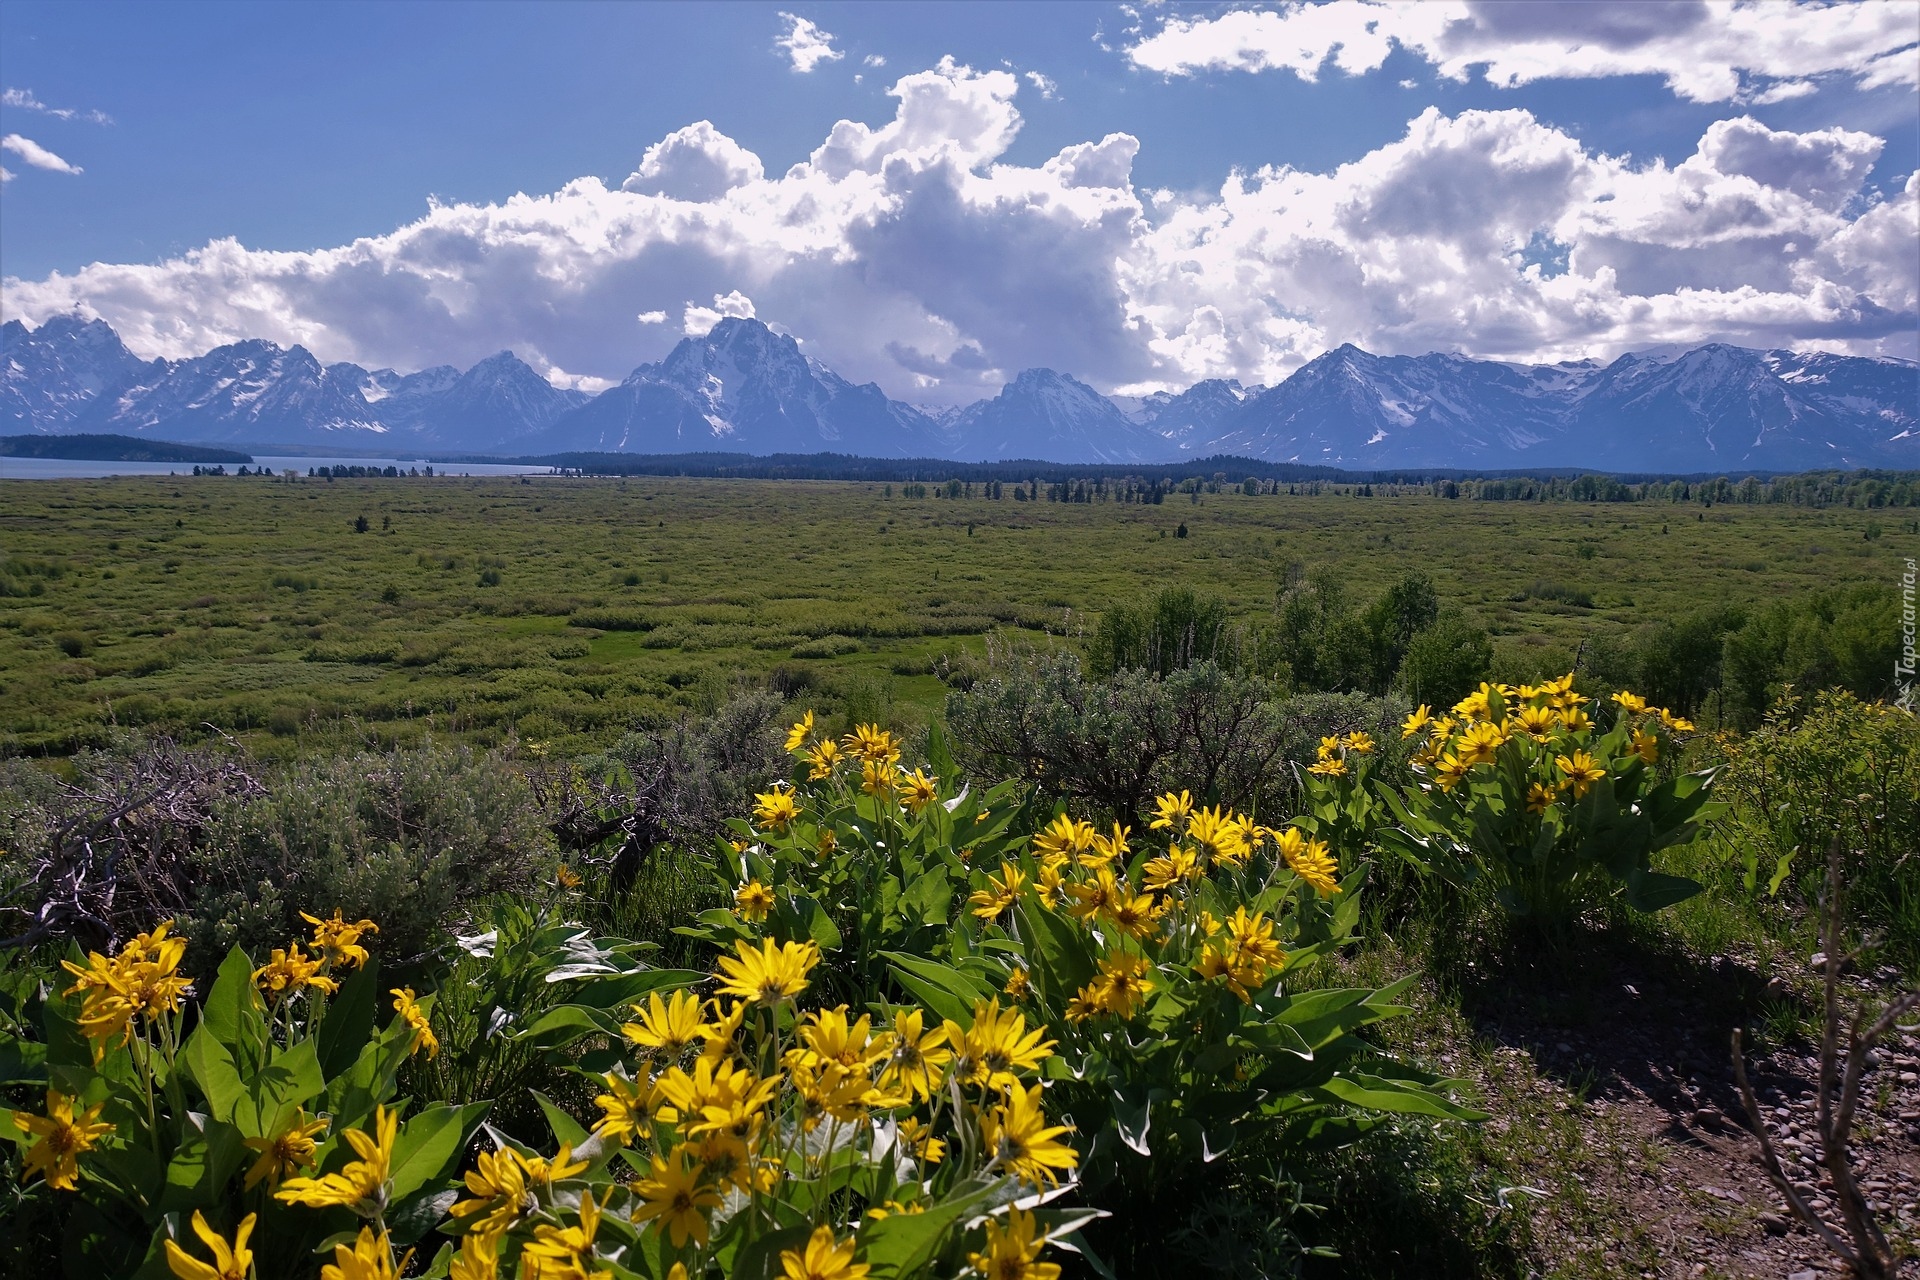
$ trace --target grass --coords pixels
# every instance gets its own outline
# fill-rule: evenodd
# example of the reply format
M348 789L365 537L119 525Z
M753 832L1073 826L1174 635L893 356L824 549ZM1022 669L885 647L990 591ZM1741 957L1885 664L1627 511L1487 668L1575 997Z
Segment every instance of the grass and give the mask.
M1886 581L1920 538L1904 529L1872 541L1873 512L1782 507L1472 503L1424 496L1202 494L1157 506L905 498L882 484L671 479L238 480L227 476L0 482L0 551L10 585L0 603L0 754L61 754L101 740L112 725L151 725L190 735L210 726L264 740L331 734L408 741L432 728L491 743L512 732L574 752L603 744L634 721L713 706L743 678L890 706L903 720L928 719L945 695L938 671L984 649L989 633L1083 636L1104 609L1177 582L1223 597L1240 618L1268 615L1283 584L1312 569L1333 569L1364 598L1414 568L1495 634L1497 673L1530 676L1567 667L1582 642L1715 602L1757 602L1820 588Z

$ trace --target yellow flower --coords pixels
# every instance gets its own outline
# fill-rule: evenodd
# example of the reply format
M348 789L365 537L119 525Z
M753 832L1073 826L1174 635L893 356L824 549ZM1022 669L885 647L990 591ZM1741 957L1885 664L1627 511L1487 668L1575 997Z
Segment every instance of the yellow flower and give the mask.
M653 1116L660 1103L659 1089L651 1076L643 1072L639 1080L629 1080L619 1074L609 1073L602 1076L608 1091L595 1097L594 1103L605 1114L592 1131L606 1142L624 1144L635 1138L651 1136Z
M813 711L809 709L800 720L790 727L785 743L784 749L789 753L801 750L813 733L815 721Z
M1516 713L1510 724L1535 741L1545 742L1558 727L1559 717L1551 708L1536 706L1524 706Z
M210 1227L202 1213L196 1209L191 1220L193 1230L213 1255L214 1263L210 1265L194 1258L171 1239L165 1240L165 1252L169 1268L179 1280L250 1280L253 1258L247 1242L257 1220L257 1214L248 1214L240 1222L231 1245Z
M779 1074L760 1080L753 1073L705 1058L697 1059L691 1074L678 1067L671 1068L658 1079L659 1096L671 1106L661 1106L656 1114L667 1123L677 1123L688 1117L698 1118L709 1106L732 1107L737 1101L757 1110L771 1098L781 1084Z
M737 957L721 957L719 961L723 981L719 988L720 993L769 1006L803 991L808 985L806 976L820 961L819 947L811 941L779 944L767 938L757 950L744 940L736 940L735 947Z
M300 1169L314 1165L316 1146L315 1136L325 1130L327 1123L325 1118L309 1120L301 1109L283 1130L270 1137L249 1138L244 1140L247 1147L260 1153L246 1175L243 1188L249 1192L263 1179L271 1190L277 1188L282 1179Z
M843 737L842 745L850 753L864 761L889 765L898 761L901 753L899 741L894 735L874 724L856 725L852 732Z
M1137 940L1144 940L1158 931L1161 918L1170 904L1157 904L1151 893L1134 895L1126 885L1120 885L1120 891L1109 902L1105 915L1118 929Z
M483 1151L477 1157L476 1168L465 1173L464 1184L471 1198L454 1202L449 1211L450 1215L463 1224L471 1236L495 1241L532 1210L534 1203L528 1188L525 1165L517 1152L509 1148L496 1151Z
M936 781L926 776L921 769L917 768L912 773L904 776L901 781L902 803L910 812L917 814L938 798L938 787Z
M448 1280L499 1280L497 1249L498 1238L470 1232L462 1238L460 1248L452 1261Z
M562 889L570 890L579 888L584 882L582 877L573 871L567 863L561 862L556 869L556 882Z
M1063 887L1073 901L1069 908L1070 914L1084 922L1108 912L1116 900L1129 890L1118 881L1111 867L1101 867L1088 883L1066 883Z
M369 1217L377 1213L388 1177L398 1123L398 1114L381 1105L376 1109L373 1136L356 1129L345 1130L342 1136L360 1157L339 1171L317 1179L304 1177L288 1180L275 1194L275 1199L316 1208L343 1206Z
M1586 751L1575 751L1571 756L1561 755L1556 758L1556 765L1568 778L1576 799L1583 797L1594 783L1606 777L1606 771Z
M1584 732L1592 727L1591 720L1585 711L1576 706L1572 706L1560 711L1560 718L1563 728L1570 733Z
M522 1252L523 1272L531 1261L534 1280L611 1280L612 1270L603 1268L595 1269L594 1241L601 1214L590 1189L581 1192L578 1224L561 1227L545 1224L536 1225L534 1240L526 1245Z
M1486 718L1489 714L1488 695L1490 688L1487 684L1483 683L1478 691L1471 693L1454 705L1452 709L1453 714L1463 720L1470 722Z
M1164 855L1149 860L1143 867L1143 886L1147 891L1163 892L1199 875L1201 870L1197 853L1183 846L1175 845Z
M1469 766L1484 763L1491 763L1496 759L1499 748L1507 741L1510 735L1504 725L1485 721L1471 725L1460 738L1457 749L1460 761Z
M1645 699L1630 692L1622 690L1612 695L1612 700L1628 713L1638 713L1646 710L1648 705Z
M354 922L345 922L337 907L330 918L324 921L303 911L300 916L313 926L312 947L322 962L334 968L345 968L364 964L369 957L367 950L358 943L362 934L378 934L379 928L370 920L364 919Z
M1028 970L1021 967L1015 967L1002 991L1016 1000L1025 999L1031 990L1031 982Z
M1323 758L1312 765L1308 766L1308 772L1317 776L1330 777L1344 776L1347 772L1347 767L1343 759L1336 757Z
M1014 905L1026 883L1025 873L1010 863L1002 862L999 875L988 874L988 887L973 892L968 899L973 914L982 919L993 919Z
M837 1242L832 1227L823 1225L816 1228L802 1250L782 1250L780 1258L784 1280L863 1280L870 1271L869 1265L854 1262L855 1240L850 1238L844 1242Z
M1451 752L1445 752L1434 765L1434 774L1437 782L1443 790L1450 790L1465 778L1469 765Z
M414 1031L414 1041L409 1051L410 1055L424 1048L430 1059L437 1057L439 1042L433 1032L428 1014L418 1001L412 987L391 989L389 993L395 997L393 1007L398 1015Z
M1054 818L1033 840L1034 850L1044 858L1056 856L1063 857L1083 855L1093 848L1096 833L1090 824L1062 814Z
M1539 782L1535 782L1530 785L1527 798L1527 808L1529 812L1537 814L1543 813L1559 799L1559 790Z
M1336 758L1339 753L1341 740L1338 735L1322 737L1317 749L1317 759L1324 762Z
M734 896L735 911L744 919L751 923L759 923L765 919L774 905L774 896L771 889L754 878L738 888Z
M269 963L255 970L253 974L254 983L271 997L289 996L309 987L330 995L338 989L338 982L322 974L323 963L320 957L306 955L296 941L285 949L273 948Z
M1423 703L1407 716L1402 727L1402 735L1403 739L1412 737L1432 721L1431 711L1427 704Z
M1663 726L1672 732L1693 732L1696 726L1689 720L1675 715L1666 708L1660 708L1659 715Z
M861 788L864 794L882 798L891 796L899 787L902 775L897 765L884 760L866 759L861 762Z
M1232 813L1217 807L1195 811L1189 818L1186 835L1194 842L1210 850L1216 859L1232 863L1244 860L1250 851L1245 828Z
M704 1247L709 1237L708 1212L721 1203L721 1195L701 1185L700 1169L685 1146L680 1146L666 1160L657 1155L651 1158L651 1175L635 1184L633 1189L640 1202L630 1215L635 1223L657 1220L675 1248L683 1248L689 1239Z
M1045 1234L1035 1238L1036 1224L1032 1212L1013 1208L1009 1213L1004 1229L996 1219L989 1218L985 1226L986 1238L984 1252L969 1254L969 1261L985 1280L1057 1280L1061 1270L1058 1265L1037 1260L1048 1241Z
M1354 754L1371 754L1375 749L1375 744L1368 733L1356 730L1347 734L1344 745L1347 751Z
M954 1056L946 1026L925 1030L923 1011L916 1009L895 1011L891 1032L883 1037L886 1062L879 1081L882 1089L907 1092L928 1100L941 1086L945 1069Z
M113 959L91 952L84 967L65 960L62 965L77 979L65 994L84 993L78 1025L92 1043L94 1059L97 1064L108 1050L131 1035L132 1020L141 1015L150 1020L179 1009L192 981L176 972L187 947L184 939L168 936L173 922L168 920L130 940Z
M754 820L758 826L784 833L800 816L799 807L791 790L782 785L777 785L771 792L755 794Z
M810 765L809 777L810 781L821 781L831 776L842 758L842 750L838 743L830 739L823 739L807 751L806 757Z
M16 1129L37 1139L27 1148L24 1158L26 1178L39 1174L52 1188L75 1191L78 1168L77 1157L93 1149L98 1139L113 1131L113 1125L97 1119L104 1103L98 1103L76 1116L71 1097L49 1087L46 1094L47 1116L35 1116L25 1112L14 1112L13 1121Z
M1042 905L1050 910L1058 907L1066 896L1067 884L1060 864L1042 864L1035 883L1036 896Z
M1631 746L1644 762L1651 764L1657 762L1659 755L1658 737L1651 732L1636 729L1631 736Z
M896 1130L902 1148L917 1160L929 1165L938 1164L945 1156L945 1142L932 1136L931 1130L918 1118L910 1117L897 1123Z
M1130 829L1115 821L1110 835L1092 834L1090 849L1079 852L1076 857L1081 866L1091 869L1096 869L1118 859L1124 860L1128 856Z
M1149 827L1155 830L1170 829L1179 830L1191 813L1193 806L1191 795L1184 790L1177 794L1167 793L1155 798L1156 815Z
M745 1002L735 1000L730 1012L721 1016L719 1000L711 1001L711 1011L720 1020L705 1024L700 1033L704 1041L700 1057L716 1065L734 1054L748 1006Z
M1327 843L1317 839L1308 840L1297 828L1289 828L1276 839L1279 850L1292 871L1321 894L1330 896L1340 892L1337 878L1338 866L1331 856Z
M1058 1170L1072 1170L1077 1164L1077 1156L1071 1147L1057 1141L1057 1135L1071 1131L1068 1126L1049 1126L1041 1108L1042 1088L1037 1084L1025 1089L1016 1083L1008 1085L1005 1102L981 1116L981 1131L984 1148L994 1162L1019 1179L1035 1186L1058 1183Z
M671 1061L678 1058L697 1039L702 1039L707 1026L702 1016L702 1001L690 991L675 991L665 1002L657 991L650 994L647 1004L635 1004L631 1006L638 1017L638 1023L623 1024L622 1033L629 1042L648 1051L649 1055Z
M958 1052L952 1069L965 1084L991 1089L1011 1088L1016 1082L1015 1071L1035 1069L1049 1056L1056 1042L1042 1040L1044 1025L1027 1032L1024 1014L1016 1009L1001 1010L997 999L975 1002L973 1026L963 1031L951 1022L945 1024L946 1039Z
M1142 957L1124 953L1104 957L1099 973L1079 994L1082 1007L1112 1014L1124 1020L1130 1019L1155 984L1152 978L1153 966Z
M335 1244L335 1261L323 1267L320 1274L321 1280L396 1280L405 1268L406 1259L396 1268L393 1258L389 1234L384 1232L376 1238L370 1228L362 1227L352 1247L345 1244Z

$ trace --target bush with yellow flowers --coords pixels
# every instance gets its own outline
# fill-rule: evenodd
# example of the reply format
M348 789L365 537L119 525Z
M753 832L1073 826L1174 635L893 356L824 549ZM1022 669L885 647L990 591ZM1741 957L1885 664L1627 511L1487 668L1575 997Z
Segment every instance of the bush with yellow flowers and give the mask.
M811 716L793 726L787 746L798 762L792 781L764 794L720 855L735 907L707 914L693 931L720 941L819 945L845 999L879 1008L897 1000L917 1002L955 1026L1015 1018L1053 1049L1045 1072L1092 1190L1117 1177L1142 1186L1173 1165L1210 1160L1262 1128L1329 1143L1367 1127L1354 1110L1471 1119L1437 1080L1384 1057L1355 1032L1401 1012L1392 989L1324 988L1312 970L1348 938L1357 920L1364 866L1343 875L1328 842L1296 825L1270 830L1244 815L1196 804L1186 792L1162 796L1147 833L1024 810L1013 787L958 792L936 736L928 769L905 770L891 734L863 725L839 740L819 734Z
M1678 773L1660 766L1675 761L1679 739L1693 730L1692 723L1623 690L1598 707L1574 689L1569 675L1537 685L1482 685L1440 718L1423 705L1407 718L1402 735L1417 741L1411 764L1418 781L1400 791L1378 789L1395 821L1374 833L1376 843L1457 885L1486 881L1506 909L1545 924L1564 924L1607 885L1618 885L1626 903L1637 910L1654 911L1700 892L1697 882L1653 869L1653 854L1696 839L1724 807L1710 800L1716 770Z
M383 1026L377 964L360 943L375 923L309 917L315 931L257 965L235 948L202 1002L179 971L186 945L162 924L117 951L68 963L72 980L44 1003L44 1040L0 1045L18 1064L38 1060L47 1090L44 1110L0 1113L0 1127L19 1144L25 1178L81 1205L68 1215L69 1248L107 1274L187 1280L390 1280L404 1274L468 1280L690 1280L710 1276L880 1278L967 1272L1049 1280L1059 1269L1041 1256L1093 1215L1053 1202L1079 1162L1043 1084L1053 1047L1018 1011L989 1002L954 1021L909 1004L857 1012L819 998L820 948L814 942L738 942L710 974L647 967L634 943L590 936L544 913L502 907L493 930L461 941L503 971L483 984L513 1007L493 1006L484 1031L439 1016L433 995L392 987ZM400 1093L403 1078L448 1082L419 1068L469 1047L448 1042L455 1026L466 1036L521 1043L593 1084L591 1125L536 1093L552 1142L536 1146L484 1122L490 1101L470 1096L420 1107ZM564 991L536 1003L534 986Z

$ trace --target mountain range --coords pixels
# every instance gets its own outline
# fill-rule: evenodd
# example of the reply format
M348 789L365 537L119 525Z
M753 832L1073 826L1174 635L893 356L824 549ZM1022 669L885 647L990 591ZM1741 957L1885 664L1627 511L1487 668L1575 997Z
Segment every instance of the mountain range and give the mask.
M557 388L507 350L463 370L443 365L408 374L319 361L304 348L248 339L185 360L140 360L104 321L56 315L34 329L15 319L0 327L0 428L47 434L98 432L263 448L350 450L399 457L451 452L535 455L572 451L798 453L827 451L871 457L1029 458L1060 462L1145 463L1221 454L1351 468L1572 466L1625 471L1706 472L1920 466L1920 366L1912 361L1709 345L1632 352L1613 361L1526 365L1449 355L1379 356L1347 344L1322 355L1270 388L1209 379L1176 394L1110 398L1061 371L1025 369L988 400L936 411L891 398L876 384L855 385L802 352L795 339L753 319L727 318L597 395Z

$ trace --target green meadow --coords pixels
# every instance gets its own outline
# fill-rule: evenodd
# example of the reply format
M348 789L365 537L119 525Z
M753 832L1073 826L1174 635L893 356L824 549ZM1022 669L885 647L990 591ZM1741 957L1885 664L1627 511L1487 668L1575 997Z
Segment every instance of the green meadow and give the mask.
M1568 667L1580 646L1710 605L1752 605L1853 584L1889 584L1920 541L1902 512L1739 505L1471 502L1413 491L1173 494L1163 505L906 496L908 486L810 481L558 478L283 480L124 477L1 485L0 753L61 754L103 740L117 724L193 734L208 726L263 739L335 732L405 741L430 729L492 743L510 733L578 750L639 722L716 705L744 680L834 695L863 710L923 720L944 698L940 674L997 642L1046 642L1088 634L1103 610L1177 584L1226 600L1238 620L1266 620L1289 582L1327 573L1363 605L1410 569L1428 573L1442 597L1492 634L1496 672L1515 678Z

